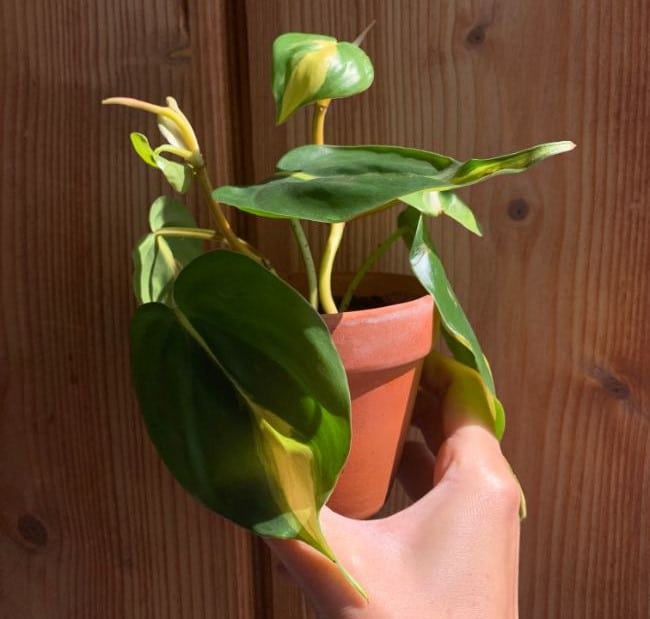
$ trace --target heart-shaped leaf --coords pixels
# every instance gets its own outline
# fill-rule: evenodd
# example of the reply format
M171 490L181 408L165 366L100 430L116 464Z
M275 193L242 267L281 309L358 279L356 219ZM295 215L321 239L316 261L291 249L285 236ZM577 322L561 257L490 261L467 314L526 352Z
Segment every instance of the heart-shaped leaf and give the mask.
M266 536L301 539L333 558L320 531L318 512L329 496L348 453L350 441L350 401L345 373L325 324L307 302L289 286L248 257L220 249L201 256L184 269L173 286L174 309L156 302L139 307L134 317L131 330L134 380L147 429L163 460L182 485L208 508L255 532Z
M193 216L181 202L170 197L162 196L155 200L149 210L149 224L152 232L143 237L133 250L134 272L134 290L139 303L146 303L154 301L168 302L171 283L183 267L203 253L202 241L192 238L170 237L155 233L168 228L196 228L196 222Z
M494 382L490 366L481 348L477 338L452 288L441 261L436 251L425 224L424 216L418 213L414 208L410 207L399 216L399 225L410 231L404 238L410 247L410 261L412 270L422 285L433 297L440 316L443 334L454 357L459 361L477 370L494 400L491 405L494 416L495 434L500 439L505 429L505 417L502 405L496 397Z
M277 124L283 123L298 109L307 104L321 100L347 97L365 90L371 85L374 75L372 64L365 52L352 43L338 42L335 38L316 34L288 33L277 38L273 45L273 94L277 109Z
M218 188L213 195L217 200L254 214L271 217L297 218L323 222L347 221L384 207L396 200L400 200L416 192L447 191L476 183L498 174L517 173L549 156L570 150L575 146L570 142L558 142L538 146L519 152L492 159L473 159L463 163L446 156L422 150L391 146L338 147L334 146L302 146L289 152L277 163L281 172L261 184L241 187L225 186ZM459 202L449 198L441 198L441 206L448 199L448 214L471 228L477 228ZM430 201L413 201L414 206L428 215L432 215Z

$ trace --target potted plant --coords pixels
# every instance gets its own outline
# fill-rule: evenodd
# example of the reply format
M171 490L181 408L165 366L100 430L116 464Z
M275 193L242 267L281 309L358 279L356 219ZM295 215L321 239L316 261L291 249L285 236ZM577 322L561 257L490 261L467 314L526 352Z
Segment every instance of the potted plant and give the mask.
M497 158L459 161L447 156L397 145L338 146L324 145L324 120L332 100L367 90L373 80L373 67L359 42L347 43L322 35L291 33L280 36L273 45L273 91L279 124L285 122L299 107L313 105L313 143L290 150L279 160L275 174L257 185L213 186L193 127L172 97L165 107L122 97L104 100L154 113L166 143L153 149L144 134L131 133L131 141L140 158L163 173L178 195L155 199L149 213L150 232L136 245L134 286L139 305L131 326L133 380L148 431L162 458L180 483L208 508L260 535L303 540L336 562L319 528L318 513L333 491L354 440L351 458L333 506L354 516L368 516L383 503L415 392L422 359L431 348L435 306L441 334L454 357L480 374L484 388L480 395L497 437L504 432L504 411L497 397L489 365L450 284L427 229L427 221L444 214L480 237L482 231L473 213L454 191L498 174L520 172L547 157L573 149L572 142L548 143ZM305 297L280 278L260 252L236 234L221 207L223 203L260 217L284 218L291 226L305 265ZM394 241L407 242L412 270L422 289L415 299L387 308L345 312L354 292L378 258ZM395 230L363 264L338 301L332 285L333 264L348 221L398 206ZM213 228L200 228L180 197L196 183L213 215ZM389 454L379 489L355 506L367 483L354 479L355 471L383 468L365 457ZM317 268L301 221L310 220L329 226L329 236ZM389 369L375 366L399 347L388 331L399 311L407 316L395 335L411 343ZM402 403L383 395L367 400L381 382L398 385ZM390 426L395 436L373 447L359 434L362 425L370 426L370 442ZM355 343L349 334L368 318L377 327ZM402 415L398 422L383 419L378 411L378 399ZM349 382L356 397L350 422L350 392L342 358L350 363ZM365 399L369 411L355 415Z

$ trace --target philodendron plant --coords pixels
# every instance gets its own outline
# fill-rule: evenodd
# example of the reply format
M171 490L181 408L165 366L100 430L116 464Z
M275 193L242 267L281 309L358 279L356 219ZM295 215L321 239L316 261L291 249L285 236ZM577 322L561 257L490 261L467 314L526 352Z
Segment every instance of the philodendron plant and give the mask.
M323 35L291 33L280 36L273 45L273 92L280 124L304 106L313 105L313 143L286 152L271 177L253 186L213 186L193 127L171 96L165 107L123 97L104 100L154 113L166 144L153 148L141 133L131 133L132 147L146 163L162 172L177 194L156 198L149 212L150 231L136 244L134 288L139 305L132 322L131 333L134 383L148 431L166 465L185 488L208 508L262 536L299 539L336 561L319 527L319 512L334 487L350 447L350 399L344 368L318 310L333 314L346 308L357 281L390 244L401 239L409 246L412 271L435 301L444 338L453 356L479 373L485 388L480 396L498 438L504 431L504 411L496 395L490 367L451 286L427 228L427 222L444 214L480 237L480 224L455 191L499 174L519 172L548 157L574 148L571 142L547 143L501 157L463 161L419 149L390 145L350 146L324 145L324 119L332 101L367 90L373 80L373 66L357 41L348 44ZM220 205L226 204L256 216L287 219L305 264L309 293L303 297L279 277L267 260L232 228ZM348 220L367 218L388 208L396 208L396 228L365 263L338 308L331 289L332 266ZM213 216L213 228L200 228L181 199L197 183ZM301 221L315 221L329 227L329 236L317 268Z

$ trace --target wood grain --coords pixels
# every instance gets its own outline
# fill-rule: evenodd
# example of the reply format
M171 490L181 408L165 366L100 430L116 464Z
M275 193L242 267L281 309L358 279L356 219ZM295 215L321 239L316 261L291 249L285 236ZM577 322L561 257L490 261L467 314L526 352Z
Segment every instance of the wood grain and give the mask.
M485 238L479 241L444 221L432 229L451 277L491 360L510 419L504 447L529 494L530 516L522 531L521 615L525 617L646 617L650 611L649 489L650 451L648 392L650 365L648 338L650 239L647 180L650 95L648 88L648 3L479 1L390 3L329 1L307 4L288 0L270 5L248 0L251 84L256 143L255 172L264 177L282 150L302 143L309 134L309 117L304 111L282 128L273 128L267 56L272 38L286 30L326 32L350 41L373 17L378 22L364 45L376 65L376 81L371 90L351 101L335 102L328 116L327 141L334 143L392 142L442 151L461 158L499 154L551 139L572 139L580 145L576 152L517 177L504 178L463 193L484 223ZM337 264L343 269L354 268L390 229L393 214L388 213L377 222L353 224ZM287 271L298 268L298 254L287 255L288 231L263 223L259 239ZM405 270L404 252L397 250L382 261L386 270ZM310 226L318 249L326 235L322 227Z
M125 94L157 101L172 93L202 128L207 152L221 181L233 181L243 164L231 158L230 147L237 124L230 71L236 70L228 53L230 9L224 2L203 2L197 9L179 1L92 3L73 0L52 4L7 0L0 9L3 32L0 108L6 152L2 167L2 328L0 332L1 388L0 436L0 618L32 619L253 617L255 604L251 538L207 512L181 491L161 464L142 428L130 387L128 351L128 319L134 306L130 289L130 248L145 229L147 206L164 188L160 176L138 164L128 144L128 131L140 128L155 136L153 120L137 113L98 105L104 96Z
M647 2L484 0L381 2L377 0L262 1L154 0L108 2L5 0L0 5L0 114L4 151L0 174L3 202L0 208L0 619L174 618L304 619L313 616L295 588L279 575L263 545L202 509L182 492L160 463L143 430L130 388L127 333L132 308L128 256L133 242L144 231L147 205L163 190L160 177L137 163L127 144L128 131L142 129L155 136L152 120L132 112L97 105L104 96L126 94L156 101L173 94L195 122L216 182L248 182L269 175L278 156L310 134L305 111L282 127L273 126L269 53L273 38L286 30L324 32L350 40L374 18L378 22L364 45L376 66L376 83L368 93L332 105L326 135L332 143L391 142L442 151L458 157L488 156L553 139L574 139L578 150L520 176L505 177L463 193L484 224L485 238L478 240L447 222L436 222L432 231L456 289L490 357L509 421L504 448L527 491L530 515L522 535L521 616L534 619L644 619L650 616L650 337L650 214L650 74L650 7ZM299 268L286 225L235 218L239 228L252 234L282 272ZM388 233L394 213L384 213L377 221L351 224L337 266L351 270ZM404 251L398 247L380 265L386 270L406 271ZM310 225L317 249L323 245L324 229ZM405 500L397 488L388 508L397 509Z

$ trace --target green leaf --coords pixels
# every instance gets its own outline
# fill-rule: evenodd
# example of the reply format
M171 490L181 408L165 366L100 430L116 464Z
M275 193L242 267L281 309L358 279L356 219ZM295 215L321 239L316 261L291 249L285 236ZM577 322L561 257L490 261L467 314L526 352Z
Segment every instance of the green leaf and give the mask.
M277 110L277 124L283 123L300 107L319 100L347 97L366 90L372 83L374 76L372 64L365 52L352 43L338 42L335 38L318 34L288 33L277 38L273 45L273 93Z
M130 135L130 141L135 151L145 163L153 167L158 168L158 166L155 160L155 154L149 143L147 137L143 134L136 132L132 132Z
M440 199L441 192L432 191L427 189L403 196L400 197L400 201L408 205L413 207L425 215L432 217L436 217L443 213L442 205Z
M172 187L178 192L184 194L189 190L194 173L191 167L187 164L171 161L161 155L153 153L156 166L160 169L163 174Z
M306 145L292 149L281 158L277 165L279 170L294 172L299 171L316 176L353 175L372 173L403 173L429 177L437 176L439 172L451 169L446 175L448 178L460 163L449 157L420 149L384 145L354 146Z
M140 306L134 317L131 331L134 381L147 429L163 460L180 483L207 507L242 526L265 536L301 539L333 558L319 529L318 512L328 498L346 458L350 445L349 396L344 368L320 317L298 293L270 272L243 255L221 250L202 255L184 269L174 284L175 309L157 303Z
M573 150L575 146L574 142L566 141L542 144L534 147L510 154L488 159L471 159L463 163L455 173L453 179L454 186L464 186L478 182L488 177L500 174L509 174L523 171L549 157Z
M471 232L479 236L483 235L481 227L473 212L468 205L461 200L455 192L449 191L443 191L438 194L443 212L449 217L455 220Z
M291 217L323 222L347 221L387 206L394 200L409 199L427 215L435 214L436 204L414 199L412 193L436 191L444 192L481 181L498 174L519 172L548 156L574 148L570 141L539 146L495 159L473 160L463 163L446 156L421 150L391 146L338 147L332 146L303 146L288 152L278 163L279 173L262 183L245 187L224 186L217 189L213 195L219 201L258 215L270 217ZM471 213L459 199L447 194L439 199L442 210L473 231L480 230Z
M155 152L151 147L146 136L140 133L134 132L130 134L130 140L135 151L145 163L160 170L173 188L180 193L186 193L189 189L193 178L194 172L190 166L186 164L172 161Z
M426 190L400 197L401 201L415 208L425 215L434 217L444 213L478 236L482 236L482 231L480 225L471 209L459 198L455 192L449 191L432 191Z
M520 172L551 156L572 150L575 146L572 142L565 141L539 145L524 150L490 159L471 159L464 162L460 162L450 157L436 153L417 149L394 146L328 146L310 145L299 147L288 152L278 163L278 169L293 172L300 172L315 176L354 175L369 173L403 173L429 177L438 181L431 186L439 190L456 188L474 184L494 175Z
M473 330L452 288L441 261L436 251L425 224L424 217L411 207L402 213L399 218L399 226L407 228L411 233L405 238L410 245L410 263L414 273L422 285L433 297L440 315L444 336L454 357L459 361L477 370L489 391L495 398L494 408L495 412L495 431L499 439L503 435L504 421L503 409L496 399L494 381L490 367Z
M497 438L501 439L505 430L505 410L496 395L493 377L489 363L482 350L475 334L452 288L440 259L436 251L425 224L425 219L413 206L403 211L398 218L398 226L408 231L403 237L410 250L410 259L412 270L424 288L432 295L441 318L441 332L450 351L456 360L478 372L491 398L491 410L494 417L494 430Z
M181 202L166 195L155 200L151 206L149 216L149 222L152 232L141 239L133 250L134 272L134 290L139 303L146 303L154 301L167 302L169 298L170 286L180 269L203 253L202 241L196 239L158 236L152 233L168 228L196 228L196 222L193 216Z
M306 181L294 175L280 175L260 184L246 187L222 186L212 193L216 200L253 214L269 217L296 218L329 223L341 221L348 221L382 206L403 194L411 193L431 184L430 179L402 174L364 174L356 176L336 176L314 179Z

